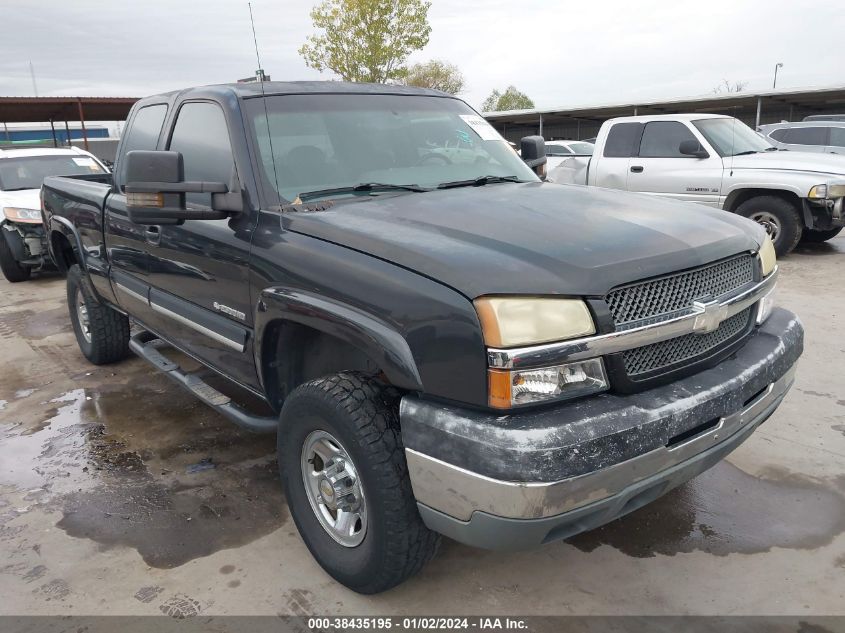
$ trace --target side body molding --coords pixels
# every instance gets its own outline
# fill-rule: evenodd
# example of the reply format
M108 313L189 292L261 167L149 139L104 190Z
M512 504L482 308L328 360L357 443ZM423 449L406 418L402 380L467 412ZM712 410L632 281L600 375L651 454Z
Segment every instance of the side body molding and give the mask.
M260 294L255 323L255 344L256 364L263 384L261 356L264 345L264 336L268 325L275 320L284 320L304 325L338 338L352 345L368 355L373 362L377 363L393 385L405 389L422 391L423 386L416 362L404 337L386 322L353 306L302 290L277 286L263 290Z

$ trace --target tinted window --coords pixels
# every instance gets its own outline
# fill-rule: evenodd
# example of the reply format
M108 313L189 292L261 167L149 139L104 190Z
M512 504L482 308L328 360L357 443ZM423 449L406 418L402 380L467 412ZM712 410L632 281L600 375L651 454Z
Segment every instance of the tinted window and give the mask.
M680 153L679 148L680 143L687 140L698 141L687 127L681 123L673 121L657 121L647 123L645 127L640 145L639 157L661 157L665 158L672 157L688 157Z
M840 127L830 128L830 140L829 144L832 146L841 147L845 147L845 128Z
M185 180L230 183L234 162L227 126L222 109L216 103L186 103L180 108L169 146L170 150L180 152L183 157ZM186 194L186 200L189 204L207 206L211 206L211 194Z
M556 144L546 144L546 151L547 155L551 156L568 155L572 153L571 151L564 146Z
M784 138L784 142L791 144L816 145L827 145L827 128L821 127L802 127L800 128L791 128L787 130L787 134Z
M604 154L605 157L628 157L632 156L635 145L639 139L643 125L642 123L619 123L612 126L605 143Z
M778 141L784 141L788 129L781 128L773 131L769 135L770 137Z
M126 133L122 150L123 155L134 150L152 150L156 149L159 136L168 107L164 104L143 107L137 111ZM118 181L122 186L125 170L125 161L121 161L118 177Z
M40 188L45 177L50 176L59 176L101 174L105 172L99 163L89 156L83 155L48 155L44 156L30 156L0 160L0 191L10 191Z

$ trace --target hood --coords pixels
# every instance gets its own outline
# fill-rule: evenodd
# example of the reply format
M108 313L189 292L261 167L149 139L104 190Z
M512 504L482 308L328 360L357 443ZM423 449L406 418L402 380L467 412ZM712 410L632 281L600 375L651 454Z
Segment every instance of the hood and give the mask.
M587 187L546 183L507 183L429 192L361 198L340 202L327 211L283 214L283 228L339 244L399 265L452 287L471 299L485 294L602 295L619 284L702 265L737 253L757 250L765 234L759 225L733 214L690 203L669 202L648 196Z
M40 189L26 189L28 190L10 191L4 191L0 190L0 219L5 217L1 208L7 206L33 209L37 210L41 208L40 197Z
M764 152L741 156L723 158L725 167L748 169L785 170L794 171L811 172L841 176L845 176L845 156L831 154L793 151Z

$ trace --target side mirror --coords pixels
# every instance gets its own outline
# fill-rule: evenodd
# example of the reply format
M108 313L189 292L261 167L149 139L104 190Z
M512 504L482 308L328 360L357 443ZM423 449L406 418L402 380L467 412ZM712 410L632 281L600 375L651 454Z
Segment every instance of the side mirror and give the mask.
M679 145L679 151L682 155L695 157L700 159L709 158L709 153L704 149L699 141L695 140L684 140Z
M137 150L126 153L125 187L128 218L133 222L140 224L180 224L185 220L199 220L224 219L232 212L242 211L239 191L231 191L230 186L221 182L184 181L184 169L182 155L178 152ZM186 193L212 193L212 209L187 209L185 199Z
M520 144L520 153L523 160L539 177L544 178L546 174L546 165L547 161L545 147L545 142L543 137L538 135L522 137Z

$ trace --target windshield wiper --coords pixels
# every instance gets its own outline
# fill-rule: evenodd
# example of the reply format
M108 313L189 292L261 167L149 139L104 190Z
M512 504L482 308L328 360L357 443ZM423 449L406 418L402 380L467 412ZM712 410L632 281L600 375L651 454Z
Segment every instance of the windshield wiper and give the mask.
M424 192L429 190L416 184L410 184L404 185L400 184L380 183L371 182L369 183L360 183L356 185L305 192L299 194L299 200L304 200L322 196L351 193L378 191L393 191L397 190L417 192Z
M441 183L437 188L443 189L472 186L481 186L492 183L503 182L526 182L515 176L507 176L487 175L473 179Z
M759 153L759 150L749 150L741 152L740 152L733 155L734 156L738 156L749 155Z

